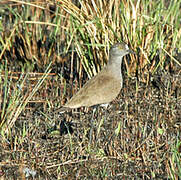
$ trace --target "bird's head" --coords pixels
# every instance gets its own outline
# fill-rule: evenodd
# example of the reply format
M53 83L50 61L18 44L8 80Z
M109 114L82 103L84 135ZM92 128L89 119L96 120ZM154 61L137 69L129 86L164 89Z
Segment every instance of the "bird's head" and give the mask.
M110 55L113 56L122 56L122 57L130 53L135 53L130 49L129 49L128 45L126 43L122 42L121 43L117 43L112 46L110 50Z

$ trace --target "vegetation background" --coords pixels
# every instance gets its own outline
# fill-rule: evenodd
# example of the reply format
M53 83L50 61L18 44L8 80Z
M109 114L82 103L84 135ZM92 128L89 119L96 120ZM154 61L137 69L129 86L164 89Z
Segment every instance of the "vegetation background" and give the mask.
M181 63L181 0L157 0L153 1L147 0L77 0L35 1L1 0L0 5L0 179L7 179L177 179L181 178ZM125 57L123 65L124 86L118 98L112 102L107 112L99 107L94 117L92 113L93 108L83 108L62 114L55 114L54 110L63 104L82 87L84 83L98 72L107 63L110 45L120 41L125 41L137 54ZM91 118L95 118L95 126L93 130L93 138L91 144L89 137Z

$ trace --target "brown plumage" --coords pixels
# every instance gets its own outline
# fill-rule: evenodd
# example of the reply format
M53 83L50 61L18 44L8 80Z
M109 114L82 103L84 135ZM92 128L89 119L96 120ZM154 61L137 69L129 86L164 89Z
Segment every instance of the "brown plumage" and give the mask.
M126 54L133 53L133 51L129 49L127 45L124 43L118 43L114 45L113 45L110 50L109 60L107 66L102 69L98 74L91 79L63 106L63 110L65 108L78 108L84 106L88 107L91 106L99 104L106 104L110 102L116 98L120 91L122 87L123 82L122 75L121 71L122 57L126 55ZM61 109L60 109L55 112L57 112L61 111Z

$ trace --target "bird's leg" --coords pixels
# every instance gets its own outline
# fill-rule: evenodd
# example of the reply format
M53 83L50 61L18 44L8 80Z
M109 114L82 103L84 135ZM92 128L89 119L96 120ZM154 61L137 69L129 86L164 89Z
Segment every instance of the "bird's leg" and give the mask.
M90 138L89 142L91 145L92 141L93 129L95 125L94 124L94 120L95 118L94 117L96 112L98 108L98 105L97 105L93 107L93 112L91 120L91 124L90 135L89 134ZM100 129L105 119L107 119L107 108L109 104L102 104L99 106L103 107L104 110L105 108L105 118L101 118L101 122L100 120L99 124L97 128L97 132L96 136L98 136L100 131Z
M104 117L102 117L99 123L97 130L97 136L96 136L97 138L100 132L100 129L102 125L107 118L107 108L109 104L102 104L99 106L103 107L105 113Z
M93 108L93 112L91 120L91 125L90 132L89 137L90 135L89 140L89 144L93 143L92 142L92 137L94 125L94 116L97 109L97 106L96 106L94 107Z

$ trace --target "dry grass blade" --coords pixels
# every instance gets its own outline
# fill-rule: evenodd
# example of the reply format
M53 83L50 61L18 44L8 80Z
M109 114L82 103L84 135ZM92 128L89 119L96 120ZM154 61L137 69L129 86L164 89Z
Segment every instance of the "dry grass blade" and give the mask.
M43 76L38 82L35 87L34 87L32 92L26 91L28 92L24 95L20 93L22 93L21 89L22 89L28 77L28 73L26 74L21 83L19 89L16 89L15 87L13 94L12 92L12 97L10 97L10 102L12 98L13 105L9 106L9 110L8 108L6 114L5 113L3 119L1 119L1 123L0 128L2 132L8 133L9 129L10 131L11 129L21 113L25 108L27 104L32 98L36 92L40 87L44 81L51 70L50 68L51 64L47 67L47 69ZM4 101L6 100L5 98Z

